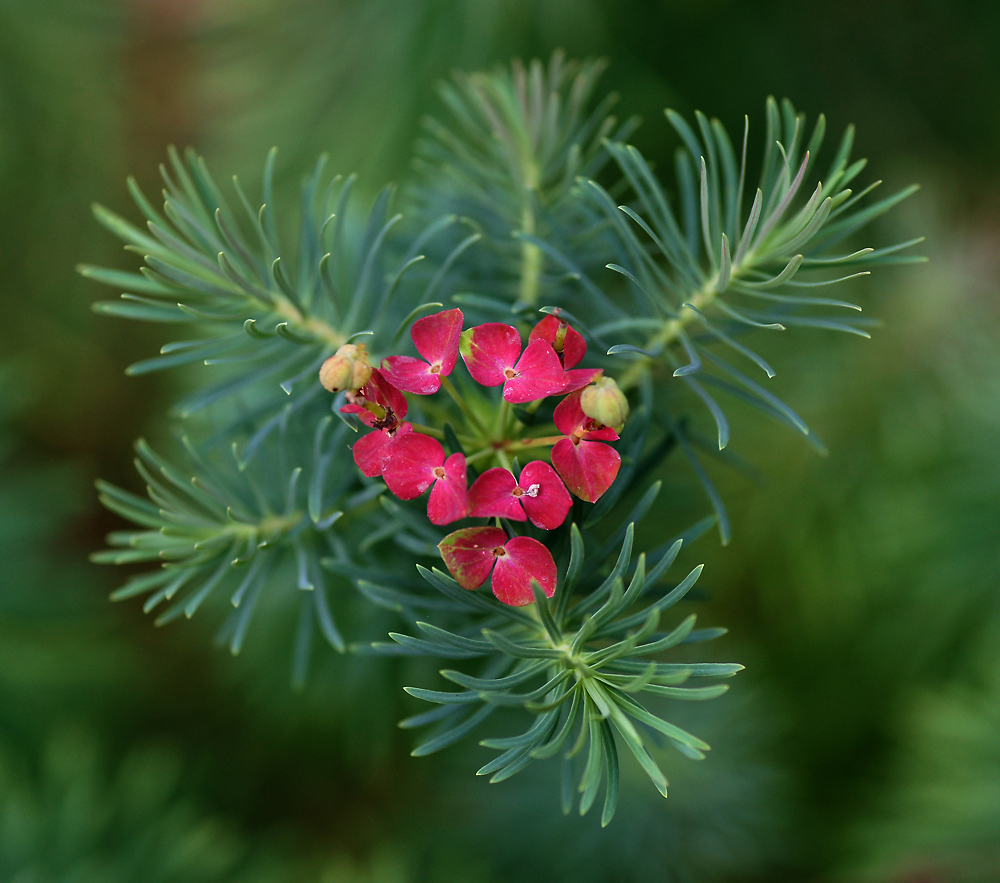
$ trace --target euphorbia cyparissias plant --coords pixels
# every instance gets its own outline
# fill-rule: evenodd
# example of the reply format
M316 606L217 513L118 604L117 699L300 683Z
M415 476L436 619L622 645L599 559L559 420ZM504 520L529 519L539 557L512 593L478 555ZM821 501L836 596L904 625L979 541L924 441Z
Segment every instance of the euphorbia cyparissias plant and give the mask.
M427 513L432 524L445 525L468 517L527 522L547 532L562 526L572 505L571 493L593 504L614 482L621 461L617 452L604 442L618 440L616 431L585 415L580 408L580 390L600 377L601 369L575 368L587 352L584 338L557 315L546 315L532 330L525 348L516 327L493 322L462 330L464 315L456 308L418 319L411 329L411 338L422 359L404 355L387 355L360 388L348 390L342 412L354 415L373 431L360 437L353 447L354 462L367 477L382 477L390 491L404 501L417 498L430 488ZM493 593L505 604L519 606L533 602L533 580L549 598L555 592L556 572L551 553L539 539L509 534L499 526L463 528L445 537L438 548L451 574L468 590L480 587L492 573ZM443 390L457 407L455 437L465 449L447 454L440 440L446 439L444 427L405 422L409 404L404 393L430 397ZM515 402L535 412L546 397L564 394L552 417L558 434L527 436L508 406ZM512 457L522 452L550 449L551 464L542 458L529 461L515 478ZM450 380L460 354L475 385L460 390ZM499 464L486 469L468 488L469 465L492 460ZM480 388L503 386L499 402L489 398ZM426 412L440 416L446 401Z

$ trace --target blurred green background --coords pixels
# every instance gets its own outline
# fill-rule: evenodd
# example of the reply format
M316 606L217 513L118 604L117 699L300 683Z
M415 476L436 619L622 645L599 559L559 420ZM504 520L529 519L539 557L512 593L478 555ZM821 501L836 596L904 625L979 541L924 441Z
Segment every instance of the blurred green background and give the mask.
M872 0L825 4L709 0L0 0L0 279L5 325L0 368L0 881L479 881L564 879L606 881L1000 881L1000 164L1000 6L994 3ZM730 627L723 653L748 665L728 696L687 713L715 749L705 763L675 762L668 802L645 786L627 794L611 829L562 816L545 768L493 787L471 776L483 751L472 745L429 759L409 759L409 739L393 723L415 707L395 687L376 704L355 701L375 685L406 681L396 662L326 658L303 694L288 687L286 646L260 641L237 660L212 645L211 622L156 629L134 603L108 604L121 575L86 563L118 520L96 505L95 477L138 489L131 464L133 438L165 435L165 410L183 380L165 374L126 379L123 366L156 351L163 331L95 316L88 304L106 294L74 273L76 263L133 266L89 215L93 200L133 218L123 181L131 173L153 194L167 144L196 145L217 175L256 183L268 147L278 145L280 178L291 189L321 151L371 195L387 180L405 181L423 114L440 111L433 86L450 72L550 54L559 47L572 57L607 56L604 89L620 92L619 115L645 119L633 141L665 168L676 145L661 110L704 111L737 131L746 113L759 136L766 95L787 96L810 115L825 111L832 131L857 123L856 152L891 191L917 180L924 188L880 223L873 245L924 234L929 264L881 271L849 293L885 324L870 341L807 332L761 350L779 371L773 388L814 426L831 451L824 460L794 437L751 418L734 426L734 449L760 471L757 481L720 474L733 517L733 542L723 549L707 536L689 554L705 562L713 623ZM685 474L668 487L679 518L705 514Z

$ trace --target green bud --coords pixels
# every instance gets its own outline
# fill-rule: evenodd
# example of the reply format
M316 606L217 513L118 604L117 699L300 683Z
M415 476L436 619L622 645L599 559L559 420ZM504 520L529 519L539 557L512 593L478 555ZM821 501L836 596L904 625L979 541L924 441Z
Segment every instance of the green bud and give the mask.
M580 405L584 414L600 423L613 429L617 432L621 430L629 414L628 399L611 377L599 376L594 382L583 389L581 394Z
M334 393L346 390L357 390L362 388L371 377L372 369L368 361L368 355L364 344L345 344L338 349L336 353L325 361L319 370L319 379L324 388Z

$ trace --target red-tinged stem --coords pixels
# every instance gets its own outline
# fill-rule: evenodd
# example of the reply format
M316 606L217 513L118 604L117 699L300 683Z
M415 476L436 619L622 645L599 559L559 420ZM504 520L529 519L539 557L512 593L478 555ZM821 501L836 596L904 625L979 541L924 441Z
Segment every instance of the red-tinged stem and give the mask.
M505 448L513 452L536 447L549 447L554 445L559 441L563 439L563 435L535 438L528 438L507 442Z
M515 454L523 450L542 447L551 447L565 437L561 435L553 436L534 438L525 438L518 440L511 440L489 446L476 451L467 457L466 462L471 463L493 455L497 456L506 468L510 468L505 461L507 453Z

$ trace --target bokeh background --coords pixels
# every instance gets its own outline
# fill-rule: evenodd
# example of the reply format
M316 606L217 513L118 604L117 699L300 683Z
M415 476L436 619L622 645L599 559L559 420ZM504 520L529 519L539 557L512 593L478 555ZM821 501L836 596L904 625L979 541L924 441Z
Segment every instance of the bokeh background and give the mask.
M1000 881L1000 5L970 0L846 0L835 5L761 0L0 0L0 380L0 881L53 881L503 881ZM121 576L86 560L119 521L96 505L95 477L138 490L131 464L133 438L166 435L166 408L185 380L165 374L126 379L123 366L156 351L164 333L93 314L88 304L107 294L74 273L77 262L130 267L130 259L90 216L93 200L133 218L123 180L131 173L153 194L167 145L196 145L216 174L256 184L268 147L279 146L278 177L290 192L321 151L371 195L387 180L406 181L422 115L440 112L434 85L456 68L474 70L559 49L574 57L606 56L605 90L620 92L619 115L645 119L633 142L665 167L676 145L661 110L704 111L738 131L745 113L759 135L766 95L786 96L811 115L825 111L832 131L857 123L856 151L890 190L918 180L924 187L873 230L874 246L922 234L929 264L882 270L849 293L885 324L870 341L805 332L762 351L778 370L777 391L814 425L831 451L826 459L771 425L737 422L733 448L758 470L752 477L719 474L732 513L734 541L724 549L706 535L691 553L705 562L711 623L729 626L724 653L748 665L727 696L689 712L691 725L715 746L707 762L676 762L668 802L637 781L606 832L595 819L563 819L548 770L493 786L471 776L483 753L472 744L431 759L409 759L410 739L393 722L414 708L397 689L406 673L371 659L324 659L303 693L289 688L286 644L272 648L264 636L237 660L212 645L212 624L194 621L156 630L134 602L107 603ZM686 475L677 474L667 504L694 521L706 508Z

